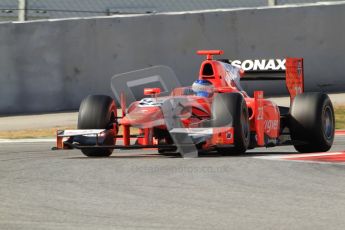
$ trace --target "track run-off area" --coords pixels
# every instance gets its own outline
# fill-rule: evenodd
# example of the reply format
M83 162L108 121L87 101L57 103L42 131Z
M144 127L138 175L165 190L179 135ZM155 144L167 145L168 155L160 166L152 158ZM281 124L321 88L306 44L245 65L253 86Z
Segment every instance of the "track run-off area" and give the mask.
M50 150L55 142L39 140L0 141L0 229L345 229L345 132L337 132L334 144L328 153L298 154L292 146L254 149L241 156L222 156L215 154L204 154L194 159L184 159L176 155L158 155L155 150L115 151L110 158L86 158L77 150L55 151Z

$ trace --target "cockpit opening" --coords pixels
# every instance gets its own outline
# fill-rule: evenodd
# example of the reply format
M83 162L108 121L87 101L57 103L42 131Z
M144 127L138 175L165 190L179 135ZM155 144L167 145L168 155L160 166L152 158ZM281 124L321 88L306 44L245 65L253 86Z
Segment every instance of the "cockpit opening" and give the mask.
M212 77L214 75L213 66L209 63L205 63L207 64L204 64L203 68L202 75L208 77Z

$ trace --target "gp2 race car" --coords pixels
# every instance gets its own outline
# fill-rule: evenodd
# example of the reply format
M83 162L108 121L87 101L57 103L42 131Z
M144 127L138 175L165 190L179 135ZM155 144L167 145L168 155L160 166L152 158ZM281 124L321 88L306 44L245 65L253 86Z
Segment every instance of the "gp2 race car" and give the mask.
M246 75L244 71L227 60L214 60L212 55L220 55L224 52L220 50L199 50L198 55L205 55L206 59L201 64L198 80L190 87L177 87L167 96L160 96L160 88L145 88L144 93L147 97L131 103L127 109L125 94L122 92L120 101L122 114L118 117L116 103L112 97L103 95L90 95L82 101L79 110L77 130L57 130L57 149L80 149L87 157L106 157L111 155L114 149L131 149L156 148L159 153L178 152L184 157L196 157L200 151L217 151L224 155L245 153L249 149L260 147L269 147L285 145L293 145L298 152L321 152L328 151L331 147L334 139L335 125L333 106L327 94L316 92L304 92L303 58L286 58L284 79L290 96L290 107L278 106L273 102L264 98L263 91L254 91L254 97L250 97L240 86L240 80L276 80L270 77ZM131 128L137 128L137 135L131 134ZM119 127L122 127L122 135L119 135Z

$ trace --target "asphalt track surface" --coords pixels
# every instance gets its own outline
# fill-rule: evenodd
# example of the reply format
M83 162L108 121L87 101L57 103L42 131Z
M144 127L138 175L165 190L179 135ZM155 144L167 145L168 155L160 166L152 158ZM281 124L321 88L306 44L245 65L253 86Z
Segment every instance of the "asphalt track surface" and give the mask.
M197 229L345 229L345 162L294 161L284 160L277 156L289 156L296 153L292 147L285 147L254 150L243 156L222 157L216 154L206 155L196 159L184 159L174 156L161 156L151 150L141 151L117 151L109 158L92 159L84 157L78 150L60 151L51 151L52 143L0 143L0 229L186 229L190 230ZM345 151L345 135L337 136L332 151Z

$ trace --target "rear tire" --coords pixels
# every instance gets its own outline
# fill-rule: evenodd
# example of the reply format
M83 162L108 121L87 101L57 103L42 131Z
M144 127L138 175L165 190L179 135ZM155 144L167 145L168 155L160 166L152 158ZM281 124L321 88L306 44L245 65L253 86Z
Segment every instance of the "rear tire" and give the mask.
M218 147L217 151L223 155L236 155L245 153L249 145L250 141L250 129L249 122L248 109L245 101L243 97L240 93L229 93L225 94L220 94L216 95L212 104L212 118L211 123L212 127L225 127L231 125L234 129L234 147Z
M291 137L293 141L300 141L305 143L299 144L294 144L295 149L299 152L303 153L318 152L324 152L330 149L334 141L335 125L334 112L332 104L327 94L321 93L304 93L296 96L290 110L290 127Z
M111 97L103 95L90 95L84 99L81 103L79 110L78 119L78 129L111 129L112 125L115 121L117 113L116 106L114 101ZM83 154L89 157L107 157L111 155L114 149L82 149ZM113 135L107 135L102 145L115 145L115 140Z

